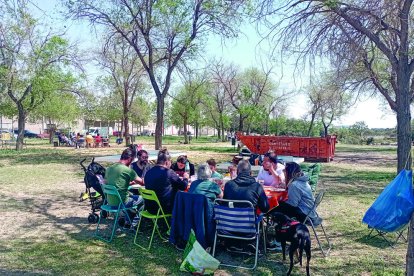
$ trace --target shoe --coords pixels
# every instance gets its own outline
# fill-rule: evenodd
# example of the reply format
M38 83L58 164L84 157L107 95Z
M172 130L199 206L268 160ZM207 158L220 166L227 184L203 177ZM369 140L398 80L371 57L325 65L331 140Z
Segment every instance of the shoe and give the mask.
M138 224L140 219L139 214L137 214L134 218L132 222L132 227L135 227L136 228Z
M246 249L247 251L246 253L250 255L254 255L256 252L256 246L253 244L248 244ZM263 255L260 249L258 251L258 255L261 256Z
M279 244L270 243L266 245L266 249L270 251L274 251L281 252L282 250L282 248L280 244Z
M185 251L184 250L186 246L186 244L180 243L176 243L175 247L177 247L175 248L181 251Z
M269 245L274 246L281 246L281 243L276 240L273 240L269 242Z

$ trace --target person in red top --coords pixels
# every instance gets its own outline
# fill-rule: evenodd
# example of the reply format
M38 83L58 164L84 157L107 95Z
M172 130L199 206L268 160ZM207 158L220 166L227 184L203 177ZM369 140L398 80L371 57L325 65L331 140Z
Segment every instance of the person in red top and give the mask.
M99 133L98 133L95 138L95 147L100 147L102 142L102 138Z

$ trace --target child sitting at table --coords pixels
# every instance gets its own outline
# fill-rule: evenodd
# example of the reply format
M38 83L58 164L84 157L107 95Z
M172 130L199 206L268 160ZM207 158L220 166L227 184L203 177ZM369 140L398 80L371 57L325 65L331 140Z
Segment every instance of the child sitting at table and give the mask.
M211 178L223 179L223 176L219 173L216 171L216 166L217 164L215 160L211 158L212 159L207 160L207 164L208 164L211 171Z

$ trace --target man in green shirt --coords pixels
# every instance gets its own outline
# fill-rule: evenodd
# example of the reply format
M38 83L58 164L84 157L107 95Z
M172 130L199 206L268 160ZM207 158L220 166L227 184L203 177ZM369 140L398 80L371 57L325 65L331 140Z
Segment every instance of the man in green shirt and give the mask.
M132 150L128 148L124 150L121 156L120 161L114 164L107 169L105 173L105 185L112 185L116 187L126 207L131 207L139 204L143 201L141 197L136 195L128 195L128 189L129 185L136 184L143 184L143 180L138 176L134 170L129 167L134 158L134 154ZM117 206L119 204L119 200L114 196L108 195L107 199L109 205Z

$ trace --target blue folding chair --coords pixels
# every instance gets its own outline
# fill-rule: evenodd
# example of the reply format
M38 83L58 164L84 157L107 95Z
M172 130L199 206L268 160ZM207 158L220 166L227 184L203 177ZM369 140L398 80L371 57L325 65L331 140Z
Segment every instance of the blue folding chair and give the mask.
M127 221L131 224L131 220L127 212L129 210L135 210L136 208L135 206L127 208L121 198L118 191L115 186L106 184L102 186L104 195L105 195L105 199L102 205L97 227L95 233L96 237L103 240L107 242L111 242L114 236L118 223L118 219L121 212L124 212L124 215ZM107 214L114 214L114 221L112 227L111 235L109 239L100 234L99 227L104 216L102 212L107 212ZM115 198L118 203L117 205L108 205L108 196L112 196L112 198Z
M266 253L266 240L263 221L263 215L256 216L256 210L251 202L244 200L232 200L216 199L214 209L215 214L214 218L216 222L216 228L214 240L212 256L214 257L218 238L249 241L255 241L255 256L254 265L250 267L239 265L235 265L223 262L219 265L240 268L251 269L255 269L257 265L259 249L260 229L260 225L262 228L264 253Z
M412 170L401 170L394 180L389 183L374 202L364 215L362 222L367 224L370 230L369 237L381 236L392 247L402 237L404 238L403 233L406 228L410 220L412 212L414 211L414 196L412 186ZM397 233L397 238L393 241L387 239L387 234L394 232ZM372 236L373 230L376 230L376 235Z

